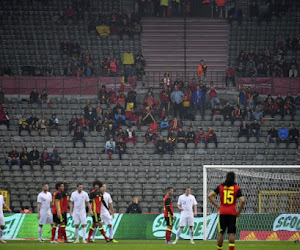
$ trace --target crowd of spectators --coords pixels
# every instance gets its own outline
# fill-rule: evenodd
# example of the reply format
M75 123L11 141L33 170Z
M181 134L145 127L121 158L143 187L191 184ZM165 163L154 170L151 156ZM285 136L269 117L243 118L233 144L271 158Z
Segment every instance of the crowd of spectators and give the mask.
M237 65L235 69L231 66L227 69L225 73L226 77L226 85L228 80L232 80L235 86L235 77L298 77L299 73L299 66L295 58L291 59L288 63L284 56L284 51L288 48L283 45L283 41L282 36L279 36L276 43L276 47L278 48L278 52L277 56L273 55L269 50L254 50L252 47L249 52L241 51L237 59ZM300 45L300 39L299 42Z

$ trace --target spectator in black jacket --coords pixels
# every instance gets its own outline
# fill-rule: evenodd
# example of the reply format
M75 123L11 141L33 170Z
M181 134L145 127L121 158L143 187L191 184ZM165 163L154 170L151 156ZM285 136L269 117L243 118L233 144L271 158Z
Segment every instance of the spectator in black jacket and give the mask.
M32 115L28 120L28 124L31 132L33 130L38 130L38 123L36 123L40 120L36 117L36 114L34 113L32 113Z
M108 104L108 92L106 91L106 87L104 84L98 93L98 100L99 100L101 104Z
M97 114L96 113L92 107L93 106L89 106L88 109L88 110L85 114L85 118L88 120L89 124L90 131L94 131L96 130L96 126L98 122Z
M227 102L223 109L223 113L224 121L228 120L231 121L232 119L232 113L234 109L230 103L228 102Z
M37 88L34 88L31 93L30 96L30 102L31 104L35 103L39 103L39 94L36 89Z
M128 207L126 211L127 214L135 214L140 213L141 215L142 211L138 203L139 203L138 197L136 196L135 195L132 199L132 202Z
M29 153L29 157L31 165L34 165L39 164L40 160L40 155L39 151L38 151L36 146L33 146L33 150Z
M254 120L252 124L250 126L250 130L251 136L255 136L258 143L259 140L260 134L260 125L257 120Z
M116 148L117 152L119 155L119 159L122 160L122 155L126 153L126 143L123 138L124 137L120 137L117 142L116 144Z
M162 155L166 153L166 142L161 134L159 138L156 142L156 153Z
M126 110L126 111L130 111L132 108L136 108L136 100L137 94L133 87L130 88L132 89L128 92L125 104Z
M2 88L0 86L0 104L4 104L5 100L5 96Z
M266 146L270 143L271 139L275 144L277 142L278 136L278 131L275 129L274 124L271 124L271 126L269 130L268 131L266 142Z
M249 139L250 133L250 128L248 124L247 124L245 120L244 119L241 123L239 131L238 138L243 137L241 136L246 136L247 140L248 143Z
M81 127L78 127L76 132L74 134L73 141L73 145L74 149L76 146L76 142L79 140L83 142L84 148L86 145L84 136L84 132L82 130L81 132Z
M28 152L27 151L27 147L23 147L23 151L20 155L21 164L21 168L23 165L30 165L30 157Z
M16 165L20 166L21 162L20 161L20 157L19 157L20 155L16 149L15 145L12 149L13 150L9 152L8 155L7 162L9 167L10 167L11 169L12 165Z
M191 125L186 135L186 143L195 143L196 134L195 133L193 130L193 128Z
M291 123L289 130L289 134L288 143L295 142L297 145L298 148L299 131L300 130L296 129L294 123Z
M179 131L177 133L177 143L186 143L186 134L182 129L182 127L179 127ZM175 130L171 130L171 132L173 131L174 134L174 131Z

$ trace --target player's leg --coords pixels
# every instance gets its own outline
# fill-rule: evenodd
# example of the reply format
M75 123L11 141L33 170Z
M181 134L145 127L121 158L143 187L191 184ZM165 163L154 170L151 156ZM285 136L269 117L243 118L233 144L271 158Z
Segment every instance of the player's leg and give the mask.
M114 243L118 243L119 242L114 239L114 234L112 224L111 218L110 214L109 216L104 215L100 218L102 219L104 224L108 226L109 236L110 241Z
M2 237L3 237L3 235L5 227L4 220L4 216L2 220L2 218L0 218L0 243L6 243L6 241L4 241Z
M232 215L231 215L229 216L228 217L228 226L229 242L229 250L234 250L235 248L235 237L237 222L237 217Z
M44 242L44 240L42 238L42 229L43 225L41 224L39 224L38 232L39 234L39 240L40 242Z
M187 223L187 218L182 216L180 217L179 228L176 234L176 238L174 242L172 243L175 244L176 244L180 237L182 231L184 227Z
M57 214L53 214L53 226L51 232L52 233L51 240L50 242L53 243L57 243L57 241L55 241L56 229L58 225L58 219Z
M74 221L75 225L75 239L74 243L77 244L75 243L79 243L79 225L75 223L75 219Z
M68 214L64 213L62 215L61 213L60 220L59 231L63 237L64 238L64 242L66 243L71 242L73 241L68 240L66 233L66 229L67 215Z
M235 234L233 233L229 233L229 250L234 250L235 248Z
M165 217L166 222L167 226L166 234L165 239L165 243L168 244L172 244L171 241L171 237L173 225L172 217Z
M82 241L83 243L87 243L86 238L86 226L87 222L86 213L82 213L80 216L80 220L82 227Z
M189 217L187 220L189 221L187 222L190 229L190 242L191 244L195 244L193 240L194 236L194 232L193 228L194 222L194 217Z
M94 237L95 232L97 229L97 225L99 218L99 214L95 213L94 213L93 217L92 215L93 222L89 230L88 238L87 242L91 242L91 238L92 234Z
M219 233L217 241L217 250L222 250L223 248L223 238L224 238L223 236L226 231L227 223L227 215L219 215L218 229Z
M223 233L219 233L217 241L217 250L222 250L223 248Z
M103 226L100 220L98 223L100 233L101 233L107 242L109 242L110 241L108 237L107 237L103 228Z

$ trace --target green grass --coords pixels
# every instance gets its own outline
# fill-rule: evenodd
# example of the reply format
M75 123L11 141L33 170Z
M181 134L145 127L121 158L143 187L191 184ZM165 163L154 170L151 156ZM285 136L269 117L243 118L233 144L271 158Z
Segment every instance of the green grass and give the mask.
M74 250L79 249L109 249L132 250L150 250L177 249L181 249L216 250L216 241L195 241L195 245L191 245L188 240L181 240L175 245L165 245L163 240L120 240L118 244L109 243L105 243L104 240L99 240L94 243L85 244L79 243L80 244L67 243L51 244L48 240L44 243L40 243L37 241L7 241L7 244L1 244L0 247L1 250L17 250L21 249L40 250L47 249L66 250L70 249ZM237 242L235 249L238 250L283 250L287 249L291 250L296 249L300 250L300 243L296 245L293 241L283 242ZM226 250L228 249L228 245L227 241L224 245L223 249Z

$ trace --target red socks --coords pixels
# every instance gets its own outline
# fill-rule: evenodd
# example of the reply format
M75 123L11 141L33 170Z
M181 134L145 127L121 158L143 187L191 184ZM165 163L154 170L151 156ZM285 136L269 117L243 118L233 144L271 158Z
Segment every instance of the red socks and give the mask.
M231 243L229 243L229 250L234 250L235 248L235 244Z
M54 241L56 232L56 227L52 227L52 234L51 241Z
M61 234L66 241L67 239L66 233L65 226L66 225L63 225L59 227L58 234L60 235Z
M109 240L109 239L106 235L103 229L104 228L99 228L99 230L103 236L104 236L105 240Z
M94 228L91 227L89 231L88 239L89 241L94 231Z
M170 242L171 240L171 236L172 232L171 229L167 229L166 232L166 242Z

